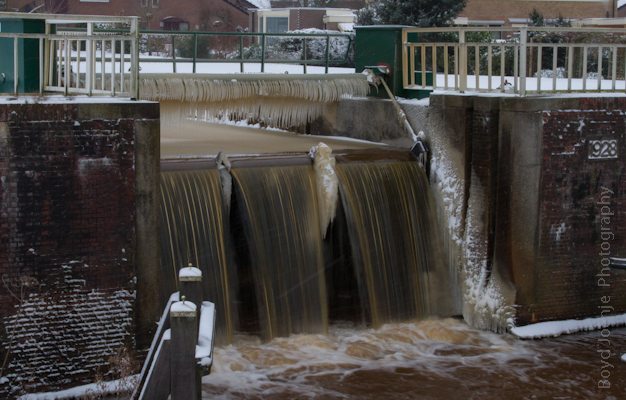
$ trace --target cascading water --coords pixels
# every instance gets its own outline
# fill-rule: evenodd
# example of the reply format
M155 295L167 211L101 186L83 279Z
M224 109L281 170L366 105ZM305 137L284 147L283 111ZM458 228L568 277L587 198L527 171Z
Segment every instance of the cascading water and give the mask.
M380 158L367 154L363 163L350 161L351 157L341 156L336 166L329 162L316 170L306 159L298 165L266 167L238 167L236 161L232 167L232 203L227 207L223 204L230 197L221 195L220 172L213 170L163 173L162 236L164 279L168 281L167 290L174 291L175 270L191 263L205 271L207 296L218 305L219 343L231 342L233 332L246 332L260 335L266 340L298 333L327 333L330 320L349 320L378 327L388 322L400 322L432 316L450 316L449 287L432 198L425 174L417 162L405 161L407 154L394 161L387 156ZM326 210L321 217L320 189L335 173L339 180L341 199L335 210ZM336 217L325 232L321 231L336 212Z
M449 298L450 292L440 239L437 229L433 203L425 173L416 162L397 162L393 163L357 163L339 165L337 170L341 183L341 194L349 228L352 251L362 303L368 305L372 323L376 328L387 322L402 321L434 315L446 316L450 314Z
M236 287L236 274L229 260L227 241L228 233L220 186L220 176L218 170L199 170L197 171L163 172L161 176L161 228L162 300L166 301L170 294L177 291L178 269L191 263L203 271L203 290L215 303L219 304L217 317L220 322L216 327L218 343L231 343L237 314L234 291Z
M316 189L313 171L309 165L296 167L244 168L231 170L235 179L238 202L250 253L252 275L254 279L259 318L263 337L269 339L294 333L326 333L328 328L327 308L318 207L315 198Z

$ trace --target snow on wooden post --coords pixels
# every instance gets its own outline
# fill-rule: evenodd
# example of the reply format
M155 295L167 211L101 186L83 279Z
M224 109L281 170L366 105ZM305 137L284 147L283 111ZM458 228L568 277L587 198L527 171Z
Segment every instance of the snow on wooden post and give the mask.
M202 285L202 273L200 269L196 268L190 263L187 267L182 268L179 272L179 282L180 296L185 296L187 300L196 305L201 305L203 300ZM198 309L199 313L202 309ZM198 322L200 318L198 314Z
M171 355L171 373L170 377L171 385L171 400L191 400L199 398L196 365L196 346L198 338L198 323L196 309L196 305L181 295L181 301L172 304L170 311L171 337L170 343Z

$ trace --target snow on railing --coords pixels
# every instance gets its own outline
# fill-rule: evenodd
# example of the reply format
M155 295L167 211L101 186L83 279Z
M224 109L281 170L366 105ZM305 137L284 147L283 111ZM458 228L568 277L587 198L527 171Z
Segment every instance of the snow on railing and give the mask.
M626 45L623 39L626 29L529 27L486 28L482 27L459 27L455 28L407 28L402 31L403 54L403 85L405 89L433 89L455 90L461 92L489 92L512 93L524 96L531 93L626 91L625 77L626 67ZM496 37L508 37L503 40Z
M39 93L48 92L60 92L66 95L87 94L106 94L117 96L138 98L138 40L139 36L138 17L60 15L52 14L0 13L1 19L32 19L45 20L45 33L0 33L0 38L13 38L13 73L14 93L18 94L20 82L24 83L24 77L20 76L19 42L29 40L38 40ZM122 24L130 28L129 33L113 35L93 32L96 24ZM86 24L87 32L79 34L56 34L56 25ZM105 55L110 48L110 57Z

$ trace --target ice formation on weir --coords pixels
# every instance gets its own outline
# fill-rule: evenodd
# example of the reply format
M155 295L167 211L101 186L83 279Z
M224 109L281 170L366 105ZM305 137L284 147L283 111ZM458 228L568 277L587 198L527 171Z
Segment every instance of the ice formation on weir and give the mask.
M464 195L465 179L456 172L459 168L455 168L454 160L443 150L450 146L444 138L431 135L429 140L432 153L430 167L430 174L431 190L435 200L438 222L441 229L444 252L449 270L450 282L453 289L452 296L453 312L457 314L462 312L462 295L460 291L460 263L461 247L463 243L464 221Z
M335 159L332 155L332 149L321 141L317 146L313 147L310 152L314 158L314 166L317 188L317 195L319 207L320 223L320 228L322 233L322 237L326 237L326 232L329 225L335 217L338 198L338 178L334 169L335 165Z
M423 125L427 133L420 132L418 136L426 140L432 152L430 160L430 176L431 188L435 201L439 223L442 233L444 249L450 274L450 283L453 289L453 313L462 314L468 323L479 328L502 332L508 328L513 311L514 297L513 288L501 277L496 268L491 269L487 262L487 247L480 190L470 190L470 196L466 200L467 180L473 181L461 173L464 169L464 156L445 133L449 127L444 124L429 125L420 115L411 115L412 123Z
M232 120L261 121L271 127L286 127L303 125L314 120L322 114L324 103L286 97L269 97L265 98L258 96L248 98L243 98L230 101L212 102L185 102L161 101L161 118L162 124L175 126L183 120L201 121Z
M221 150L216 157L216 162L220 175L220 179L222 187L222 192L225 206L228 214L229 213L231 201L232 193L232 175L230 174L231 166L230 160L228 158Z
M334 102L344 97L355 96L365 96L369 91L369 86L364 76L358 75L311 75L295 79L279 75L242 75L235 79L227 79L219 75L191 74L176 79L160 74L143 74L140 83L140 99L176 103L168 106L169 112L161 113L162 121L169 123L177 123L182 118L196 119L201 121L220 120L259 120L271 126L282 127L301 125L312 121L321 115L324 103Z
M500 332L505 332L514 314L513 306L515 294L514 289L504 282L496 268L489 271L487 263L488 256L486 239L483 233L487 231L480 217L482 211L480 207L486 203L473 194L468 201L468 208L466 218L466 224L462 249L460 277L462 281L463 299L463 318L474 327Z
M248 75L240 76L236 79L227 79L219 75L209 75L193 74L174 79L166 75L152 74L142 74L140 85L141 99L154 101L171 100L190 102L219 102L259 96L267 97L274 96L296 98L316 102L334 102L345 96L366 96L369 92L369 85L365 77L361 75L312 75L288 79L281 75Z

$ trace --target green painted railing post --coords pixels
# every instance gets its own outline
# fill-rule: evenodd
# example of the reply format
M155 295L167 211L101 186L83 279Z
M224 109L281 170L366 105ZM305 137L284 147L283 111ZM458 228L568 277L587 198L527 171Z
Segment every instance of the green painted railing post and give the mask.
M240 58L240 72L243 73L244 71L244 67L243 58L244 60L243 53L243 36L240 36L239 46Z
M175 73L177 72L176 67L176 50L175 39L175 35L172 35L172 48L173 66L173 72Z
M266 37L264 33L262 36L262 47L261 52L262 50L261 57L261 72L264 72L265 53L265 51Z
M330 38L330 37L328 34L326 37L326 42L325 61L325 73L328 74L329 66L329 61L330 63L329 56Z
M308 73L307 72L306 54L306 38L303 38L303 51L304 69L304 74Z
M193 35L194 40L193 55L193 73L196 73L196 69L197 51L197 35L195 32Z

